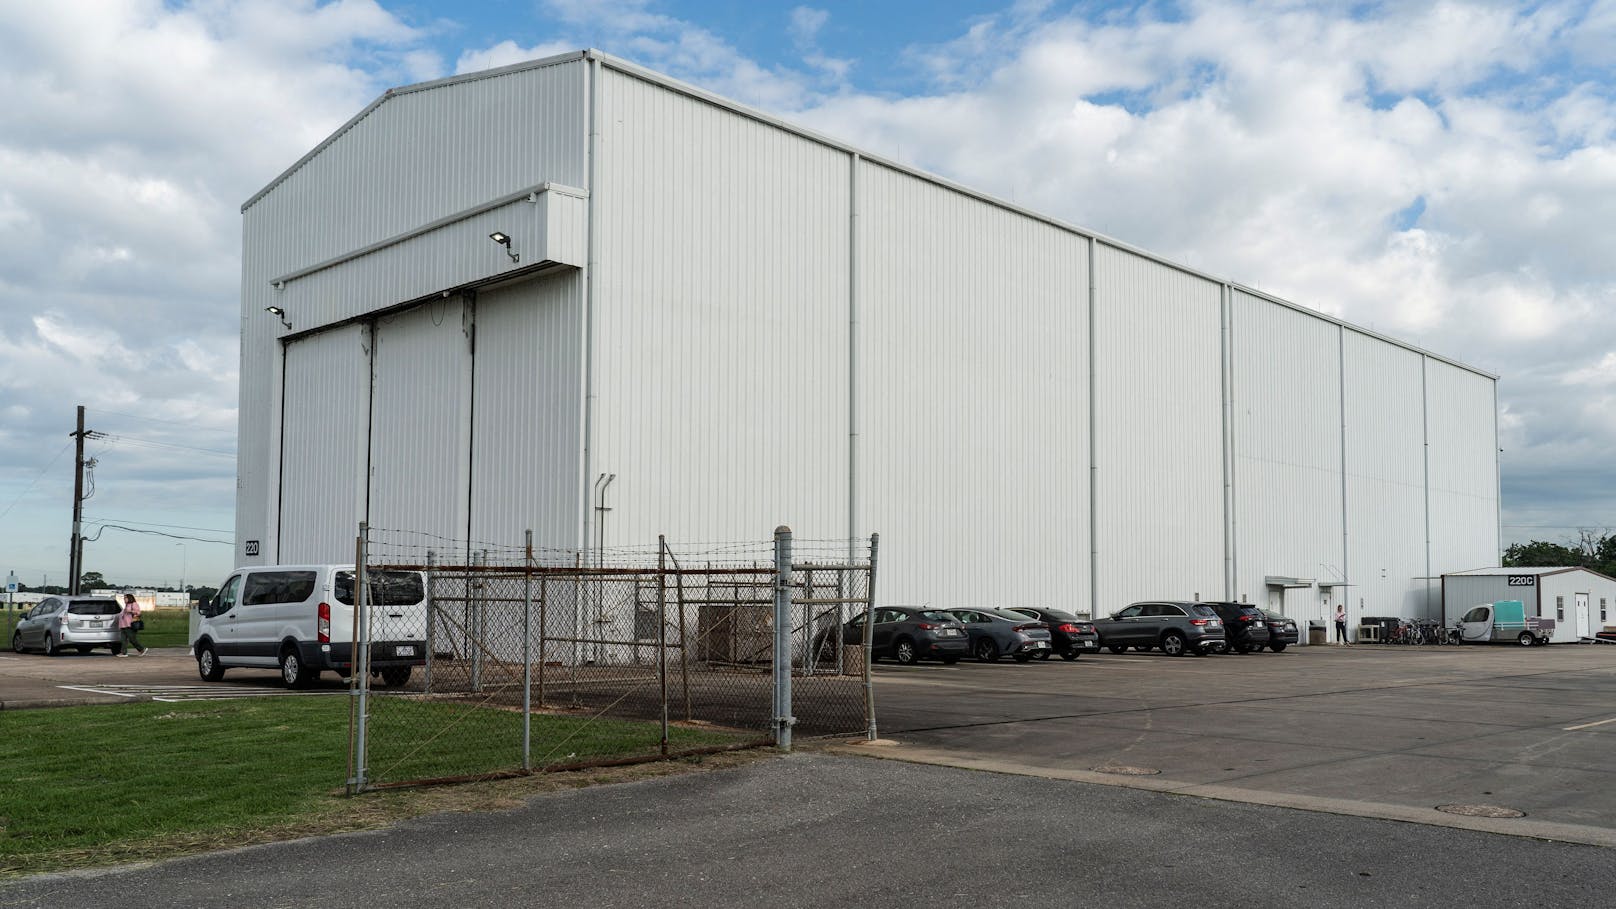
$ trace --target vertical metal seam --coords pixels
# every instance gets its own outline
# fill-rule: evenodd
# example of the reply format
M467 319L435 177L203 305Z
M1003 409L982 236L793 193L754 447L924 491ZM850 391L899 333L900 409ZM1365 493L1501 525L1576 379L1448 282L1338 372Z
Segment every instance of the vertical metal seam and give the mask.
M849 240L848 291L849 328L848 347L848 417L849 429L848 452L848 500L847 529L849 560L853 559L855 542L858 535L858 476L860 431L858 347L860 341L859 278L859 205L858 182L860 155L855 152L849 156Z
M1230 284L1228 316L1229 332L1229 359L1228 392L1230 419L1230 428L1227 440L1231 505L1229 512L1229 522L1228 533L1231 540L1231 571L1238 589L1239 583L1238 509L1233 504L1237 496L1238 478L1238 452L1235 414L1236 402L1236 384L1234 372L1235 348L1234 321L1234 290ZM1237 590L1231 592L1231 600L1239 594ZM1264 602L1263 609L1268 605Z
M1495 527L1498 561L1501 566L1504 550L1501 516L1502 495L1501 486L1501 449L1498 444L1499 438L1499 421L1498 382L1495 378L1492 382L1493 400L1492 410L1493 422L1492 446L1494 450L1495 466Z
M367 362L368 371L365 443L365 466L363 479L365 496L362 514L362 520L368 525L370 521L374 443L375 395L377 370L376 365L378 342L377 321L373 318L365 322L364 330L368 336L369 343Z
M1430 466L1429 397L1427 375L1428 357L1421 354L1422 451L1424 516L1424 545L1425 552L1424 575L1426 594L1424 609L1429 615L1430 597L1431 552L1431 521L1430 517L1431 505Z
M596 50L585 51L587 66L585 85L587 117L586 159L587 163L587 191L586 266L583 272L584 292L581 369L584 395L581 434L582 451L580 476L576 479L580 499L581 525L578 546L587 553L593 524L592 508L593 503L589 488L596 453L594 435L596 397L594 332L597 291L595 277L598 250L597 233L597 155L599 120L598 99L600 63Z
M284 442L286 401L285 384L287 380L286 360L289 346L285 341L281 341L281 373L280 377L281 393L279 424L277 435L277 459L275 529L275 563L279 563L282 549L281 538L284 521L284 472L285 446Z
M1340 460L1339 465L1341 489L1342 553L1341 578L1343 585L1341 594L1343 604L1350 610L1350 586L1350 577L1349 506L1347 472L1347 435L1345 351L1345 327L1338 324L1338 381L1340 428Z
M1232 340L1230 336L1230 313L1232 306L1232 294L1227 283L1220 285L1220 387L1222 427L1221 453L1223 465L1224 600L1235 600L1235 583L1233 567L1234 541L1232 526L1233 503L1231 450L1232 444Z
M1097 239L1091 235L1088 239L1088 307L1087 320L1088 386L1089 533L1090 617L1098 616L1098 561L1099 557L1098 532L1096 403L1097 399L1097 368L1095 359L1097 347L1095 339L1097 299L1096 258Z
M468 290L461 296L462 316L468 332L468 356L465 421L467 426L465 459L466 467L466 549L468 560L473 533L475 505L475 457L476 359L477 355L476 290Z

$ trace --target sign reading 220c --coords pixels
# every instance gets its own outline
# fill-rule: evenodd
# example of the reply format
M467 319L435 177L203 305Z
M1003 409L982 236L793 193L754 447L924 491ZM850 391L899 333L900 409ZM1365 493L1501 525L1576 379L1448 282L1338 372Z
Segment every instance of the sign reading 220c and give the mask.
M1535 587L1536 575L1509 575L1507 579L1507 586L1512 587Z

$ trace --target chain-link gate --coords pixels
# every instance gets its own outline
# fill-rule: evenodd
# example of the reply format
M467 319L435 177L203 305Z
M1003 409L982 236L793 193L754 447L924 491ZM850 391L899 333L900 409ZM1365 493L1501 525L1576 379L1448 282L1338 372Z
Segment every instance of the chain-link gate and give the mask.
M475 544L361 526L363 576L351 631L356 653L370 661L353 672L349 789L618 763L773 743L788 747L792 736L875 735L865 622L856 622L872 601L877 540L794 541L788 535L771 543L612 549L587 553Z

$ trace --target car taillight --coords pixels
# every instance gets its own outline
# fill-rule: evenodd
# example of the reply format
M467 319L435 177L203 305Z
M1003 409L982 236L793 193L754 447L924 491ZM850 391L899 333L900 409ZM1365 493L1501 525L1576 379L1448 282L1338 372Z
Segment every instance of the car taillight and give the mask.
M1064 623L1057 626L1057 629L1064 633L1071 634L1080 633L1080 627L1071 623Z
M1191 619L1190 624L1197 626L1204 626L1209 623L1209 619Z
M1047 629L1047 625L1043 623L1029 623L1015 626L1013 630L1017 632L1026 632L1036 630Z
M1244 615L1240 618L1242 622L1249 622L1254 621L1254 617L1248 615Z
M329 603L321 602L318 607L317 622L317 637L319 643L330 643L331 611Z

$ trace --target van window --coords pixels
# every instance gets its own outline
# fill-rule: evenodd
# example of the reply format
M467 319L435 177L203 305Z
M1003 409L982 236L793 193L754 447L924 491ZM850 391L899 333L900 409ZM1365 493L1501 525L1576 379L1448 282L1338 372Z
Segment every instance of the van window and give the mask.
M370 592L369 603L375 606L397 606L414 605L424 601L426 597L421 573L410 571L379 571L367 571ZM354 573L350 571L339 571L333 576L334 596L343 605L354 605Z
M315 587L316 572L312 571L273 571L253 572L247 576L242 596L242 605L247 606L280 603L300 603L309 599Z
M1487 607L1478 606L1470 610L1464 615L1460 621L1468 623L1472 623L1484 621L1487 617L1488 611Z
M234 608L237 604L241 590L241 575L236 575L228 579L218 592L207 614L211 616L221 615Z

